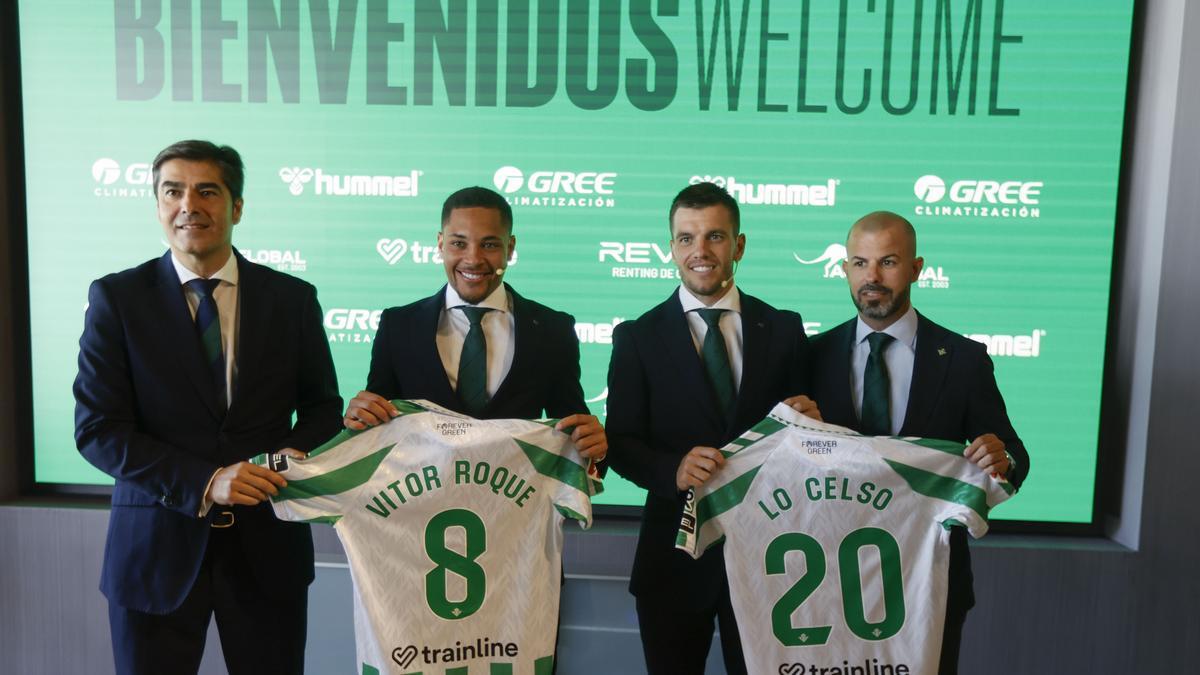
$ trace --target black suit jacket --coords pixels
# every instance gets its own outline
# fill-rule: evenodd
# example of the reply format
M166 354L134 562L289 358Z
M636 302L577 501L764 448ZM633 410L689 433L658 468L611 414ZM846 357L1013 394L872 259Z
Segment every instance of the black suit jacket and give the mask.
M197 517L209 480L220 467L288 446L309 452L340 430L341 399L313 285L247 261L235 251L239 273L237 377L230 407L222 410L184 294L169 254L91 283L75 383L77 448L90 463L116 479L100 587L109 600L132 610L162 614L178 608L195 581L209 538L210 520ZM277 521L268 502L254 507L232 507L244 552L259 584L286 593L300 592L313 579L312 546L308 525Z
M993 364L983 345L946 329L919 314L913 372L905 416L900 435L933 438L966 443L985 433L993 433L1003 441L1016 463L1009 480L1017 488L1028 474L1030 462L1027 450L1012 426L994 376ZM858 430L859 423L851 396L851 359L857 319L852 319L816 337L812 344L813 396L825 421ZM949 574L949 594L970 607L974 602L969 555L961 527L952 532Z
M776 309L742 292L743 370L733 422L725 425L695 346L676 292L669 298L634 321L620 323L615 330L610 364L607 427L609 442L608 463L613 470L648 491L629 590L640 597L666 593L672 601L698 608L713 606L724 583L723 551L711 549L697 561L674 547L685 498L675 487L675 473L683 457L695 446L721 447L765 417L774 405L790 396L807 392L807 340L799 314Z
M533 419L544 415L558 418L588 411L580 384L579 345L572 316L524 298L505 285L512 299L515 348L510 370L480 417L495 419L504 418ZM401 307L390 308L382 314L373 347L366 389L387 399L425 399L451 410L464 412L464 405L450 385L437 349L436 332L445 297L445 286L432 296Z

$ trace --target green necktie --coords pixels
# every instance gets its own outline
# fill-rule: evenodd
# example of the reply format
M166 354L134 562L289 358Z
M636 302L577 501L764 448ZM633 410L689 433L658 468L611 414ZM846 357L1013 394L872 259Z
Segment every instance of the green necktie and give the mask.
M707 325L707 330L702 344L701 355L709 379L726 422L732 418L736 393L728 354L724 338L719 326L720 317L727 310L719 309L700 309L696 310Z
M890 334L874 332L867 336L871 350L865 367L861 416L861 430L864 435L881 436L891 435L890 394L890 382L884 357L884 352L894 339Z
M491 308L467 306L459 306L471 324L465 337L459 363L457 386L457 392L468 413L477 418L483 411L489 401L487 390L487 350L485 337L481 322L484 315Z

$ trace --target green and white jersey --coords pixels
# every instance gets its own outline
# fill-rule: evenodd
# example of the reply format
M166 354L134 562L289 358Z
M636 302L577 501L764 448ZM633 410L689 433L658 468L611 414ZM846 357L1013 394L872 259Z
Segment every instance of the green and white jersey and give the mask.
M732 601L750 674L933 674L937 671L945 613L950 526L963 525L976 538L986 534L988 510L1009 497L1014 488L963 458L961 444L913 438L865 437L847 429L814 421L780 404L760 423L723 449L727 464L688 501L676 545L696 557L722 539Z
M552 421L476 420L424 402L394 401L402 415L364 432L345 431L301 461L278 455L262 455L253 461L279 471L289 483L272 501L276 515L284 520L333 523L347 554L355 591L354 608L357 657L363 674L550 674L558 616L564 517L578 520L584 528L591 526L590 497L601 489L565 434L554 430Z

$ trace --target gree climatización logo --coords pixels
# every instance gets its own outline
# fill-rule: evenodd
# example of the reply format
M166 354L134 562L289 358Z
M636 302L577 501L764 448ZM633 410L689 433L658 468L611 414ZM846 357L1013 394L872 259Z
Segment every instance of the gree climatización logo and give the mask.
M147 163L131 163L124 166L113 158L99 158L92 164L91 173L96 184L93 192L94 196L104 198L122 198L129 197L142 198L152 196L153 184L152 166Z
M493 185L504 195L513 206L533 206L567 208L610 208L615 206L614 187L618 174L613 172L546 170L533 171L527 175L516 166L502 166L493 173Z
M288 185L288 192L294 196L301 196L311 182L315 195L332 196L378 197L419 197L419 181L424 172L419 170L413 170L401 175L350 175L328 174L320 168L300 167L282 167L278 174L281 180Z
M1040 200L1044 183L1040 181L973 179L960 179L948 184L939 176L930 174L919 177L914 184L914 194L922 203L916 205L914 211L917 216L938 217L1016 218L1021 219L1040 218Z

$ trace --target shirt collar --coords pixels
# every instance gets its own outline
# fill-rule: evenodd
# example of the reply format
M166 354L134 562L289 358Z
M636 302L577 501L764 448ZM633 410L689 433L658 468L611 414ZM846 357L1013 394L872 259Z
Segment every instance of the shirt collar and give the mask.
M686 287L681 284L678 293L679 300L685 313L704 308L729 310L740 315L741 311L740 292L734 284L723 297L711 306L706 305L693 295Z
M914 350L918 323L915 308L910 305L909 309L898 319L881 332L891 335L898 342L906 345ZM864 322L860 316L857 320L857 327L855 344L859 344L866 339L868 335L876 331Z
M239 277L239 272L235 254L231 253L225 265L208 278L217 279L233 286L237 285ZM181 284L183 285L194 279L202 278L183 265L172 251L171 259Z
M510 299L505 284L501 283L494 291L481 301L473 306L482 307L503 312L510 312ZM472 306L463 300L451 285L447 283L445 293L445 300L444 305L446 310L461 306Z

